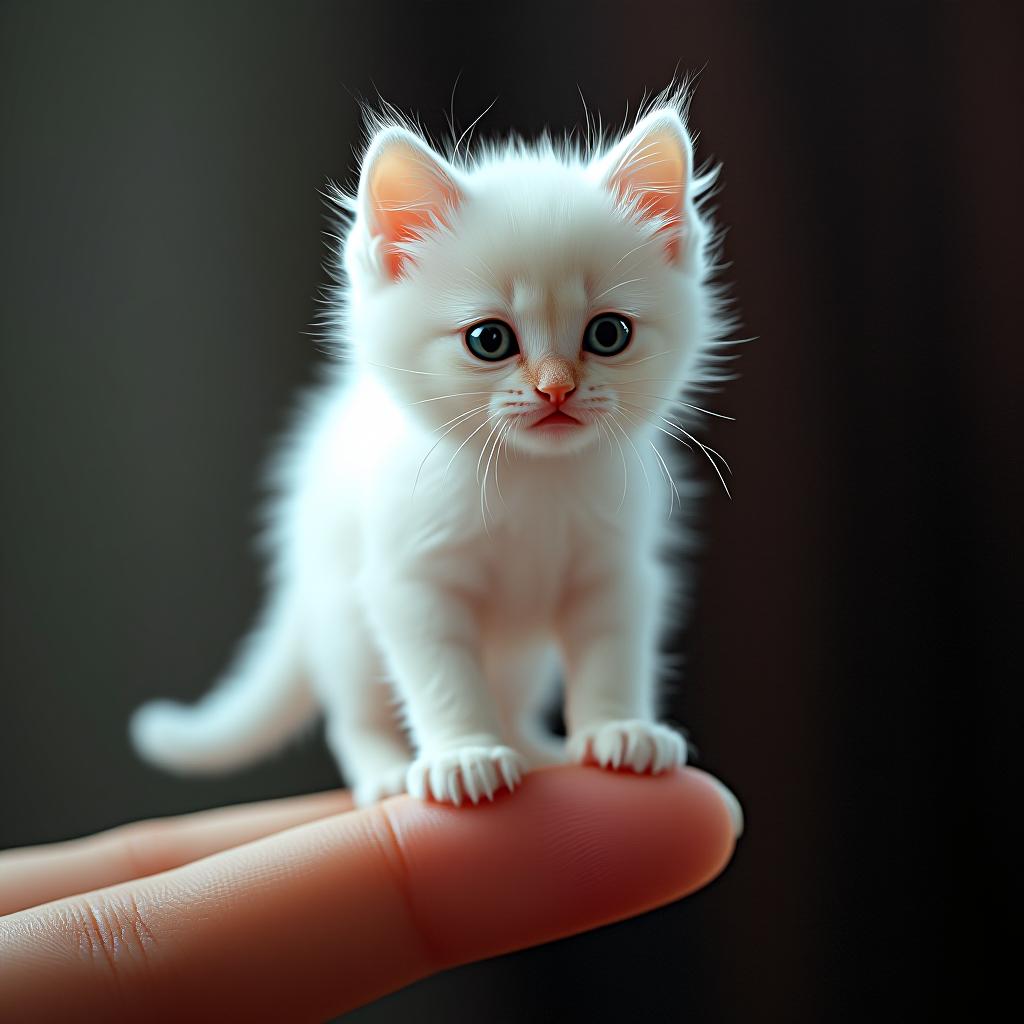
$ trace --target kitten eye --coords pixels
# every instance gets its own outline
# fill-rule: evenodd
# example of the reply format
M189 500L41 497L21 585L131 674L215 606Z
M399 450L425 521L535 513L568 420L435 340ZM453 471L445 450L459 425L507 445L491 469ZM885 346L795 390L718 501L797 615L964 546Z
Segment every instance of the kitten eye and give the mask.
M627 347L631 339L632 323L620 314L612 313L595 316L587 326L584 333L583 344L584 351L605 357L619 354Z
M476 325L467 330L465 336L466 344L470 352L479 359L490 362L501 361L519 353L520 349L513 329L501 320L489 320Z

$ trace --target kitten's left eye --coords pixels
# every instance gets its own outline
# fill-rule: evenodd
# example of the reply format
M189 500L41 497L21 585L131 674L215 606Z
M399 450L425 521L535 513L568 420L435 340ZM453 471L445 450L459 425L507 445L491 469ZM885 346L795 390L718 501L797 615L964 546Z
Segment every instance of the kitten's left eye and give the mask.
M513 329L501 320L489 320L468 329L465 334L466 345L470 352L479 359L491 362L502 361L516 354L520 351Z
M633 324L625 317L615 312L594 317L587 326L583 338L583 350L594 354L607 357L619 354L630 344Z

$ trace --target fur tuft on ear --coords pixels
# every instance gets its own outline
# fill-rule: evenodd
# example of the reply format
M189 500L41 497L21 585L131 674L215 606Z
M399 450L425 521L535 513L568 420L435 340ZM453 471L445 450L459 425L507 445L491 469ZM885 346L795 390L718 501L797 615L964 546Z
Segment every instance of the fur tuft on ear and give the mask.
M692 145L678 112L669 106L652 111L641 119L630 133L601 160L603 182L616 198L643 220L659 220L659 230L664 233L667 254L673 263L680 261L687 230L687 193L692 172Z
M378 132L368 148L362 164L359 189L359 204L371 235L382 243L384 269L392 281L401 277L410 258L406 244L419 238L426 232L447 222L462 198L455 171L412 132L400 127L390 127Z

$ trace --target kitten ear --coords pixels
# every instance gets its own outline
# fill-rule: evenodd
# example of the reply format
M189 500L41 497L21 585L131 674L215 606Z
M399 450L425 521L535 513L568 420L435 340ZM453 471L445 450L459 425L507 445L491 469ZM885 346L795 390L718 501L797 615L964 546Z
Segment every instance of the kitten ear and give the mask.
M452 168L413 133L398 127L383 129L372 141L363 160L359 190L361 207L372 237L379 238L383 245L384 269L392 281L399 278L411 257L398 246L421 236L424 232L447 220L463 198Z
M687 196L692 164L692 146L685 128L677 112L671 108L663 108L652 112L640 120L631 132L601 160L603 185L620 201L632 207L641 219L661 219L667 253L671 262L678 263L682 256L684 239L689 228L687 221Z

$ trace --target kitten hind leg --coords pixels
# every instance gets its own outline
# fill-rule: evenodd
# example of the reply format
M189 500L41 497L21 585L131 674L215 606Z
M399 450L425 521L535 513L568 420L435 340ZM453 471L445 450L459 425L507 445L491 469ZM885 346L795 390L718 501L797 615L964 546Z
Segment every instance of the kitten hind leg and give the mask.
M397 714L391 688L384 680L383 664L366 628L361 611L349 593L337 601L321 606L315 618L314 655L314 685L325 710L327 743L352 791L357 805L364 806L405 791L405 778L412 759L411 751Z
M370 681L358 707L330 712L327 719L326 737L328 744L351 786L356 805L366 806L389 796L406 792L406 775L413 757L392 709L389 688L383 682Z

